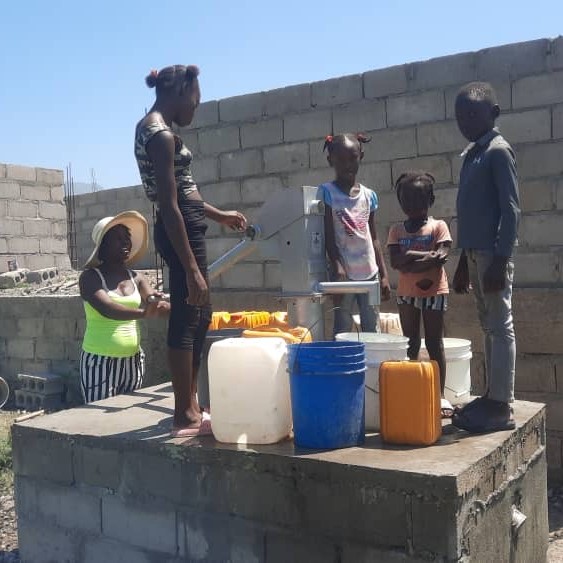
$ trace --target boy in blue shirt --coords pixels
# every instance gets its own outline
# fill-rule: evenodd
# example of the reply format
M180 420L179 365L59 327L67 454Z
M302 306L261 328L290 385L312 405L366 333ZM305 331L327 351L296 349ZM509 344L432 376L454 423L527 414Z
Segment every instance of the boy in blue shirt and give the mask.
M455 105L457 123L461 133L471 143L462 154L464 159L461 171L457 201L458 245L463 251L452 283L457 293L468 293L470 283L474 291L480 323L485 339L485 359L487 390L484 396L476 399L455 413L452 422L458 427L474 433L489 432L511 429L515 427L510 404L514 399L514 387L516 347L512 313L513 251L516 244L520 210L515 156L511 147L494 126L500 110L494 90L488 83L474 82L462 88L458 94Z

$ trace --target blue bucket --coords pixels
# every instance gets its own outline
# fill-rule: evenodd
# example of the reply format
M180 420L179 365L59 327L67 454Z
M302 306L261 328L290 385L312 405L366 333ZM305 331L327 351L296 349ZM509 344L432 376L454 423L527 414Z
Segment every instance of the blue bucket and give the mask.
M292 411L294 428L295 444L300 447L316 449L331 449L349 447L360 445L364 442L365 358L350 360L347 365L341 354L346 347L340 347L338 342L294 345L290 346L290 357L298 361L289 361ZM327 361L315 361L307 356L316 349L325 348ZM333 364L327 363L329 358L333 358ZM363 352L363 342L354 346L360 346ZM302 369L304 362L307 369Z

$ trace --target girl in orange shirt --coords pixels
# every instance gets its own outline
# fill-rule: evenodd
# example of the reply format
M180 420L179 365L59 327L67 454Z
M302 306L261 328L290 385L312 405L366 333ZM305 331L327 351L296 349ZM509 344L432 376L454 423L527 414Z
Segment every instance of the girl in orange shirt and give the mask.
M391 266L399 272L399 279L397 291L397 300L403 333L409 338L408 357L412 360L418 359L421 343L420 329L421 319L424 324L426 348L431 359L436 361L440 369L440 378L442 398L442 417L450 417L453 412L452 406L444 397L446 366L443 342L444 314L447 309L448 281L444 267L452 240L447 224L428 215L429 209L435 201L434 190L435 180L431 174L421 171L413 171L401 174L395 185L398 201L407 218L404 222L393 225L390 230L388 244L390 254Z

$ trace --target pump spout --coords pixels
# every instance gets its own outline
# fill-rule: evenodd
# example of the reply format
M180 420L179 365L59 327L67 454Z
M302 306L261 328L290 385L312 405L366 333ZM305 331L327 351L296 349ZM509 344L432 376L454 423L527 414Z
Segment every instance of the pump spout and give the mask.
M355 281L333 282L318 282L315 288L318 293L327 294L365 293L367 293L370 306L376 306L380 304L380 286L379 281L376 280L372 281Z

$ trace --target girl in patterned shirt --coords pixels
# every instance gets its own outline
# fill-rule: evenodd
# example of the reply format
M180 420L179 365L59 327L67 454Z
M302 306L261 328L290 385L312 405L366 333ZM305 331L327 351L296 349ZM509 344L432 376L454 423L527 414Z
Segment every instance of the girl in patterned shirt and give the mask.
M379 206L376 192L355 181L363 155L362 144L371 140L360 134L347 134L333 136L327 136L323 150L328 150L328 163L334 168L336 177L334 181L322 184L319 189L321 197L325 204L325 230L326 248L332 281L364 281L380 279L382 300L390 299L390 289L386 267L376 231L375 212ZM379 308L371 306L368 301L368 294L339 294L334 297L335 311L333 335L346 331L350 328L352 308L355 300L359 307L362 332L379 332Z

